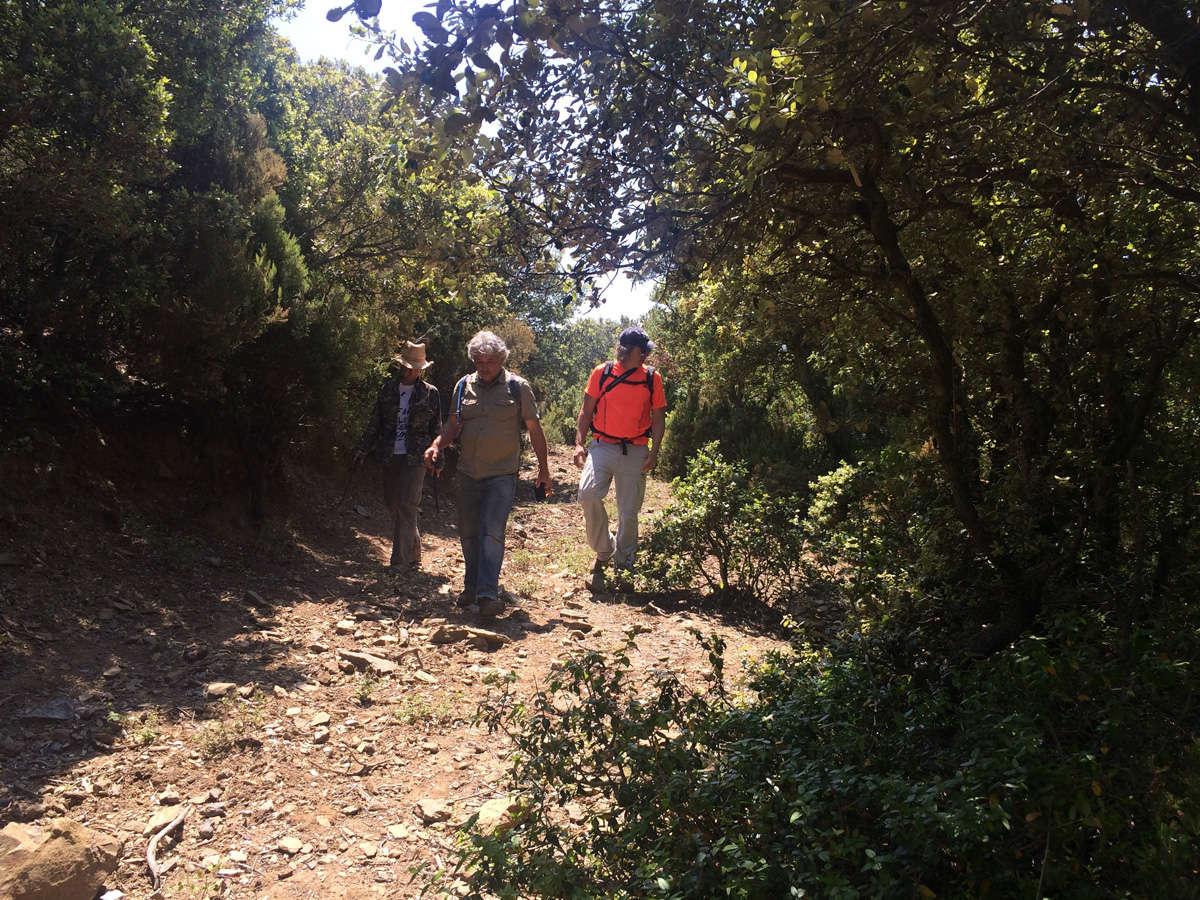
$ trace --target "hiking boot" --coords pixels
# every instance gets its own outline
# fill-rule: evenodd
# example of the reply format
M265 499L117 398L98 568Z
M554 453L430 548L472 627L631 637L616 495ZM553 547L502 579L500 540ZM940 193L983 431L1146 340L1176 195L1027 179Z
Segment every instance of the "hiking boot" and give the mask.
M479 597L480 609L479 607L480 616L484 618L494 618L504 611L506 604L503 599L487 597Z
M476 605L477 601L474 592L463 591L456 597L456 605L460 607L468 607Z
M596 558L591 568L589 576L586 580L586 587L594 593L602 590L606 582L606 570L611 560Z

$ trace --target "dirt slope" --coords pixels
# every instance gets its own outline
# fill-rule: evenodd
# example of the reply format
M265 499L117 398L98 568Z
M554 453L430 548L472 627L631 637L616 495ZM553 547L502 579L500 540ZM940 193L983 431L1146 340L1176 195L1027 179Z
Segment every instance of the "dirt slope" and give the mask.
M487 801L505 796L505 740L470 723L491 672L515 671L522 690L531 690L557 661L582 647L613 647L637 627L636 667L646 674L663 667L698 679L706 663L688 628L721 632L730 646L730 678L739 677L737 661L778 645L776 637L648 598L590 592L583 581L591 560L573 493L577 476L565 448L553 448L554 498L534 502L527 468L510 525L503 583L520 601L494 622L454 606L462 575L450 483L426 494L423 570L398 575L385 568L387 528L373 473L365 471L339 506L340 487L313 478L293 488L290 522L255 533L166 518L153 521L72 507L0 510L7 543L0 545L0 820L43 821L60 814L125 839L125 857L107 887L134 898L152 894L145 856L153 816L163 824L188 805L180 840L160 844L165 897L319 898L412 896L455 860L456 828ZM652 481L645 508L649 519L668 501L667 486Z

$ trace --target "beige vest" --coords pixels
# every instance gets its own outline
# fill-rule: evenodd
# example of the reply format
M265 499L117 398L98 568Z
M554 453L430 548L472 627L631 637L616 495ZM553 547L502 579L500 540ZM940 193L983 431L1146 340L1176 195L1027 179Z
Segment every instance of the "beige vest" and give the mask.
M502 369L498 378L490 385L481 384L476 373L466 376L466 385L462 396L460 441L462 450L457 470L468 477L479 479L516 473L520 465L520 425L523 420L538 418L535 399L527 381ZM508 386L509 378L515 379L519 388L520 403L513 397ZM454 396L457 401L457 387Z

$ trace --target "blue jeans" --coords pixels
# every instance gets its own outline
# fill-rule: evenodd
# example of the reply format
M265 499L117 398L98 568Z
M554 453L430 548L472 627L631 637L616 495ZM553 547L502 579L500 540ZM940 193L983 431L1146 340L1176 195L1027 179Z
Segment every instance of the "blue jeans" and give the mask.
M516 474L477 479L458 474L458 523L465 564L464 591L478 598L498 598L499 575L503 559L506 523L514 501L517 478Z

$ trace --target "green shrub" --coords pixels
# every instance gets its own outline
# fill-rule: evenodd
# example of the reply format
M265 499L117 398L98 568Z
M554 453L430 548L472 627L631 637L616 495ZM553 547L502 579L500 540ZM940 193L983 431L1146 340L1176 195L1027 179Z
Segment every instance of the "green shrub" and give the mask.
M946 524L954 519L944 505L937 465L934 458L889 447L855 465L845 464L816 480L804 527L818 560L829 570L838 570L840 582L864 612L878 613L913 602L918 595L931 595L936 582L960 584L969 576L971 555L963 545L962 531Z
M686 475L672 482L674 500L656 523L648 539L640 574L647 586L670 589L687 589L702 583L711 592L729 598L755 598L773 603L793 595L803 582L801 516L796 498L770 496L753 483L744 464L727 462L715 442L708 443L690 461Z
M800 404L790 385L773 383L758 385L759 392L779 391L771 397L752 396L742 385L723 383L714 388L707 385L693 386L683 383L688 374L682 373L674 387L674 403L670 406L659 467L662 472L673 477L684 475L693 455L708 443L717 442L724 456L745 461L752 472L768 480L775 487L790 486L803 488L812 477L828 467L829 461L818 440L795 419L801 418L792 407ZM761 374L756 372L743 376L752 380Z
M526 799L526 814L510 832L467 833L460 862L475 888L503 897L823 897L1191 897L1197 882L1200 795L1191 666L1198 656L1194 614L1185 633L1169 627L1135 633L1131 655L1115 652L1121 638L1102 619L1069 619L993 658L968 668L931 667L909 675L864 634L820 652L804 650L768 658L753 676L754 697L739 703L718 690L696 694L671 676L638 683L630 677L630 645L610 657L591 652L568 661L527 705L508 692L491 698L483 713L491 728L508 731L516 742L511 778ZM710 639L714 684L721 684L720 641ZM571 825L562 810L570 802L583 807L583 824Z

